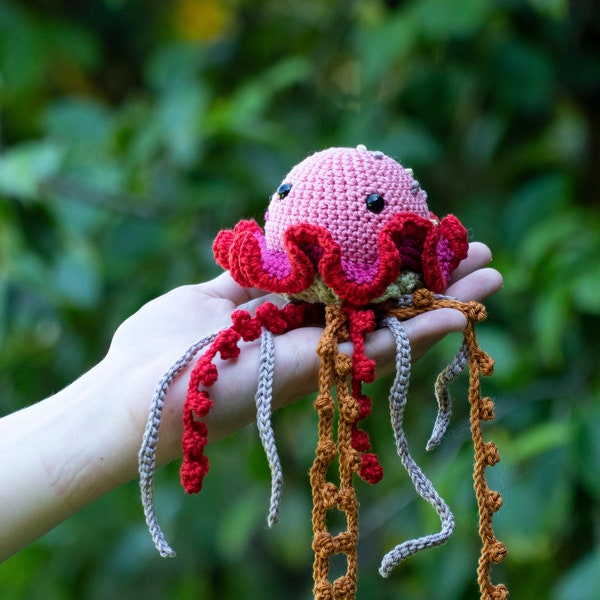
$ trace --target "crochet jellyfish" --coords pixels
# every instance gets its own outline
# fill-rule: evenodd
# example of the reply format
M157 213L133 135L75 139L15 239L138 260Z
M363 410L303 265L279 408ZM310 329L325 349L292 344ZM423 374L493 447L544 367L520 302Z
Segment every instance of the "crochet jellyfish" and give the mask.
M398 454L419 495L433 506L440 519L440 531L398 544L383 557L379 571L385 578L395 566L416 552L447 542L455 526L452 512L410 454L403 426L411 363L410 346L402 321L437 308L448 307L461 311L467 319L462 345L449 366L438 376L434 387L439 411L426 449L434 449L444 436L452 412L448 385L468 364L470 421L475 456L474 485L479 511L479 529L482 545L477 575L482 599L499 600L509 595L504 585L490 582L490 564L501 562L507 549L493 534L492 517L502 504L499 492L488 489L484 469L500 460L495 444L483 440L480 422L494 419L493 400L480 394L480 377L492 374L493 360L478 346L474 325L486 317L484 305L476 302L463 303L444 295L453 271L467 255L468 243L465 228L453 214L438 219L428 208L427 196L411 171L383 153L359 148L332 148L315 153L291 169L270 199L263 230L254 220L245 220L217 235L213 245L215 260L241 285L279 294L289 301L281 308L266 302L252 315L240 309L232 314L230 326L193 344L162 378L152 399L148 422L139 455L140 483L147 524L161 556L175 556L159 528L152 502L156 447L166 392L174 379L205 347L192 372L184 409L182 485L189 494L199 492L210 465L205 452L208 433L204 418L211 409L210 389L219 376L213 358L230 359L240 355L239 341L260 340L260 368L256 399L258 429L272 474L268 525L277 523L283 478L271 422L271 402L274 366L273 336L310 323L325 322L322 336L316 350L320 360L317 395L314 405L318 415L318 440L311 472L314 597L319 600L355 598L357 581L358 505L353 476L375 485L384 474L363 425L373 406L362 385L375 380L375 364L365 353L365 336L379 327L388 327L396 341L396 375L389 395L391 419ZM333 509L345 513L347 529L334 535L328 531L327 516ZM338 553L346 556L346 573L330 581L330 558ZM351 356L340 351L339 343L352 342ZM337 481L328 481L334 462L338 469Z

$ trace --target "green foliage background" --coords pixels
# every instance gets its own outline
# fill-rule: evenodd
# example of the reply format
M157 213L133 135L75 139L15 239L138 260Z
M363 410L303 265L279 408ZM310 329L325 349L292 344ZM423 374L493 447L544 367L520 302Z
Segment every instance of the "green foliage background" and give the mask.
M600 10L595 0L423 0L389 1L195 0L152 2L117 0L5 0L0 3L0 411L5 414L56 391L101 358L117 325L147 300L175 286L205 279L218 273L209 248L216 231L250 215L260 219L268 196L290 167L312 151L332 145L364 144L395 156L419 174L437 214L456 213L476 238L493 247L494 265L504 273L505 289L487 302L490 318L479 329L480 342L497 361L496 372L483 388L497 400L497 420L485 433L498 443L503 461L487 473L505 501L494 521L498 536L509 547L509 558L492 572L495 581L506 581L515 599L583 600L600 597L600 379L597 368L600 321ZM145 529L135 481L113 492L0 566L1 598L58 599L309 598L311 586L310 495L307 478L315 440L315 420L308 400L276 414L275 425L287 480L280 525L267 531L268 470L253 427L211 448L212 469L201 496L189 498L179 489L176 464L159 472L156 503L162 523L178 554L176 561L160 560ZM457 531L448 545L409 559L386 581L377 576L378 560L394 543L437 528L435 515L418 501L395 456L385 403L386 382L374 387L375 410L369 426L388 475L374 488L358 485L361 508L359 598L464 600L477 597L475 578L478 544L464 380L455 385L456 406L452 431L437 452L426 456L423 447L435 415L432 388L435 375L453 355L459 339L447 339L414 368L408 419L411 449L457 514Z

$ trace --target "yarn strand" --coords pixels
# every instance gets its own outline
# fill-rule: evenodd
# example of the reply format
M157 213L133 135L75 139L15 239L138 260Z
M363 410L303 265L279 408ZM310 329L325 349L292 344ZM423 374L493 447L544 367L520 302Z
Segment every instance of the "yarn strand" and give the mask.
M499 492L490 490L485 477L485 467L495 465L500 459L496 445L492 442L484 442L481 427L481 420L489 421L494 418L492 399L481 397L479 375L491 375L493 368L493 360L479 348L474 331L474 319L469 319L465 333L465 339L469 349L470 382L469 399L471 407L470 418L471 432L475 452L474 485L479 511L479 534L483 544L478 566L478 580L482 600L503 600L509 595L505 584L494 585L491 581L490 574L491 563L500 563L506 556L506 546L495 538L492 526L493 514L498 511L502 504L502 499Z
M435 395L438 405L438 412L431 436L426 445L426 450L431 451L437 447L445 434L450 421L452 410L452 400L448 388L449 384L464 370L468 360L468 351L466 343L463 341L459 350L452 362L438 375L435 385Z
M273 335L267 328L263 328L260 339L260 366L257 391L255 397L257 412L257 428L268 462L271 474L271 493L269 510L267 518L268 527L271 527L277 523L279 518L279 507L283 483L283 476L274 436L271 419L271 407L274 371L274 350Z
M140 478L140 489L146 522L156 547L162 557L174 557L175 553L166 540L157 520L153 503L154 476L156 468L156 449L158 441L158 435L167 392L178 374L188 366L197 354L217 337L217 332L201 339L190 346L184 353L168 370L162 377L156 387L150 405L148 419L138 456L138 467Z
M403 426L403 420L407 399L411 365L411 354L410 343L404 328L398 319L392 317L384 320L383 324L389 328L396 340L396 376L390 392L390 410L398 454L417 491L421 497L434 507L441 522L441 530L437 533L410 540L398 545L384 556L379 571L382 576L387 577L393 568L412 554L445 543L452 534L454 527L454 517L448 506L435 489L433 485L418 466L410 454L406 437Z
M478 582L482 600L503 600L509 595L505 584L494 585L491 581L490 574L491 563L500 563L506 556L506 546L495 538L492 525L493 514L499 510L502 504L501 493L489 489L485 476L485 467L495 465L500 459L496 445L492 442L484 442L481 428L481 421L491 421L494 417L494 406L490 397L481 397L480 384L480 376L490 376L493 370L493 360L479 347L475 333L475 324L486 318L485 306L474 301L464 303L447 297L441 297L426 289L414 291L412 304L408 306L402 301L396 308L387 306L387 314L404 320L438 308L450 308L461 311L467 319L467 325L464 332L464 343L468 352L469 378L470 426L474 448L475 462L473 478L479 513L479 534L482 541L482 546L478 568ZM458 354L449 369L454 372L462 360Z
M314 560L313 567L314 586L313 590L315 600L352 600L355 596L357 572L358 503L352 483L352 474L360 469L361 459L360 453L352 447L352 428L359 414L359 406L348 390L347 379L352 371L352 361L350 356L339 352L338 343L348 338L347 319L342 307L338 305L331 305L326 308L325 328L317 349L321 362L319 372L319 394L314 404L318 415L318 441L315 458L310 473L310 479L313 498L313 511L312 515ZM327 529L327 514L333 507L346 514L347 530L333 536ZM333 583L329 581L329 559L335 554L345 554L347 561L346 574L337 578ZM338 455L339 463L339 486L326 481L328 468ZM336 391L338 410L337 445L333 437L333 420L335 405L332 388Z

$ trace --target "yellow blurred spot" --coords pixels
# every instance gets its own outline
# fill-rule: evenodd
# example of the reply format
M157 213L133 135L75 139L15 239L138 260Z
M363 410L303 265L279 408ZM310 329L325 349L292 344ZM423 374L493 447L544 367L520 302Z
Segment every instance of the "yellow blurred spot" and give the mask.
M224 37L229 33L234 20L233 9L221 0L180 0L175 4L174 19L174 26L177 33L181 38L191 41L211 42Z

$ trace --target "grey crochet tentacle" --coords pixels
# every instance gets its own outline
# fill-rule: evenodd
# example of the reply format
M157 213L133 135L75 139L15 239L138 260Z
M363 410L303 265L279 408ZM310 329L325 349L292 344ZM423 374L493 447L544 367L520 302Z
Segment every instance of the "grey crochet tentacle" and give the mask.
M217 334L215 333L201 339L190 346L185 352L169 369L162 377L156 386L149 409L149 415L142 442L138 455L138 467L140 478L140 489L146 522L156 547L162 557L174 557L175 553L166 541L158 523L153 504L153 495L154 475L156 467L156 449L158 441L158 434L167 393L173 381L182 370L187 367L200 350L215 340Z
M279 518L279 507L283 482L283 476L271 421L271 407L274 371L274 346L272 333L267 329L263 327L260 344L260 365L258 387L255 397L257 412L257 426L260 438L267 458L271 473L271 491L270 506L267 521L269 527L275 525Z
M399 296L396 302L396 306L399 308L405 308L411 305L413 300L413 294L404 294L400 296Z
M403 428L403 419L407 398L411 363L410 344L405 331L399 320L395 318L387 318L382 323L390 329L396 340L397 355L396 360L396 376L390 394L390 409L398 453L404 466L412 480L416 490L422 498L434 507L441 521L441 530L437 533L407 541L397 546L383 557L379 571L382 576L387 577L392 569L409 556L421 550L445 543L452 534L454 527L454 518L448 506L412 458L409 452L407 440Z
M468 360L468 348L464 340L461 347L451 363L438 375L435 385L435 394L438 405L438 412L431 436L426 445L426 450L430 451L438 446L446 432L450 419L452 411L452 402L448 387L451 382L462 372Z

